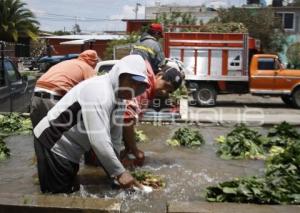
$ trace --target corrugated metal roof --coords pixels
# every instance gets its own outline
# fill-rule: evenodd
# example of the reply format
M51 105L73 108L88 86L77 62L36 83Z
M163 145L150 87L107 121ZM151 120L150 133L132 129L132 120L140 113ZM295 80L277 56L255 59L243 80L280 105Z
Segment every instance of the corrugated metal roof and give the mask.
M123 35L113 35L108 34L104 35L71 35L53 36L45 36L41 38L52 39L58 39L75 40L89 40L93 39L98 40L107 40L122 39L127 37Z

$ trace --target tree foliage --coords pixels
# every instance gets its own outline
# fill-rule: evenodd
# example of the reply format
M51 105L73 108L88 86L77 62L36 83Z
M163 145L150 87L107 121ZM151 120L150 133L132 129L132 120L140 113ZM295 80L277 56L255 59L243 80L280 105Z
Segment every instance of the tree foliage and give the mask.
M107 47L105 50L103 60L109 60L113 59L113 56L114 48L121 45L127 45L136 43L139 37L140 36L136 33L133 33L121 39L116 39L109 42ZM123 56L128 55L130 50L130 48L123 48L123 52L122 50L120 50L120 54ZM122 56L118 57L116 58L122 58L120 57Z
M80 34L81 33L81 29L79 24L75 24L73 27L73 33L76 34Z
M300 66L300 43L298 42L293 44L288 47L287 52L286 54L288 59L288 63L291 67L295 68L299 68Z
M53 34L56 35L71 35L71 33L67 31L57 30L59 31L54 31Z
M30 10L26 8L26 3L24 3L19 0L1 0L0 3L0 40L11 41L18 41L19 36L27 36L35 40L38 35L38 28L39 22L35 18L34 14Z
M170 12L172 13L162 13L155 21L164 25L164 31L169 32L167 31L171 31L171 26L174 25L196 25L197 23L197 18L190 13L174 12Z
M233 7L228 9L220 9L218 12L218 17L210 22L209 24L216 23L233 23L231 22L242 23L248 29L249 35L261 41L263 51L271 53L277 53L282 51L283 47L286 42L286 37L283 30L279 19L275 15L274 11L272 9L268 8L251 9L247 8L237 8Z

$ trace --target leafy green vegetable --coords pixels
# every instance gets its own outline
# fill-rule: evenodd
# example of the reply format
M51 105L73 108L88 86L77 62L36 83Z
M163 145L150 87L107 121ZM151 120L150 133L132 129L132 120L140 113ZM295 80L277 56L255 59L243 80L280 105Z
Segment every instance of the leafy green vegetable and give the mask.
M270 149L272 146L276 146L285 148L290 143L300 139L300 135L297 131L293 126L286 122L282 122L281 124L277 125L276 125L271 129L270 130L267 136L269 138L263 144L266 149Z
M162 177L158 175L154 175L153 173L149 171L145 171L139 170L140 171L135 171L131 173L134 178L144 185L149 186L150 186L155 189L159 189L165 187L165 183Z
M4 115L0 115L0 132L5 134L16 133L23 133L30 132L32 129L32 127L30 119L25 117L18 113L9 113L11 114Z
M180 101L180 99L185 98L188 96L188 92L187 88L183 85L181 85L177 90L170 94L170 100L171 100L173 104L179 105Z
M216 186L207 187L206 198L208 201L219 202L235 202L248 203L271 204L300 204L300 141L294 141L293 143L289 143L284 151L280 150L280 152L270 157L266 163L265 175L262 177L248 177L225 182L221 183Z
M256 131L249 129L245 124L241 124L236 126L234 130L229 133L226 137L220 136L217 140L219 145L217 153L222 159L264 159L264 151L261 145L266 139Z
M135 133L135 138L136 142L142 142L140 143L146 142L148 138L147 137L144 133L143 130L139 130L135 129L134 135Z
M193 147L197 147L201 146L204 142L203 136L196 130L193 130L189 128L185 127L184 128L180 128L176 131L171 139L167 140L167 144L171 146L178 146Z
M9 148L8 148L3 140L4 138L4 136L0 136L0 161L7 159L10 155L10 152Z

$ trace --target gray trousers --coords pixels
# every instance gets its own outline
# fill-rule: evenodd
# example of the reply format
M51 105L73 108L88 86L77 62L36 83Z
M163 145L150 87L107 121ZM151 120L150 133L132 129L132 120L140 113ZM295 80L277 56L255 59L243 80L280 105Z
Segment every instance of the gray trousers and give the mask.
M37 124L46 116L48 112L58 101L59 100L51 99L42 98L35 96L32 97L30 112L30 117L32 122L33 130Z

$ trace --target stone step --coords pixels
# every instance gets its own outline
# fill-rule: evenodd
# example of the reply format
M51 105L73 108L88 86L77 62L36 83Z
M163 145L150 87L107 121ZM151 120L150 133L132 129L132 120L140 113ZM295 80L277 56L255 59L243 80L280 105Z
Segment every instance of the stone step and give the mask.
M42 213L81 213L116 213L121 211L121 201L114 199L88 198L74 197L59 195L28 195L14 194L0 193L0 213Z

